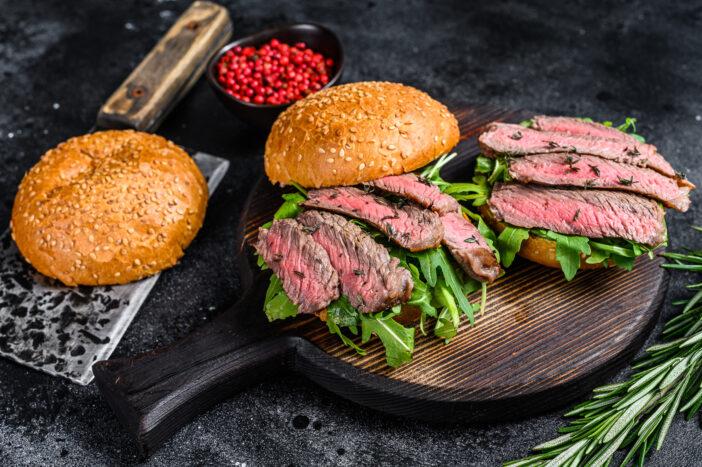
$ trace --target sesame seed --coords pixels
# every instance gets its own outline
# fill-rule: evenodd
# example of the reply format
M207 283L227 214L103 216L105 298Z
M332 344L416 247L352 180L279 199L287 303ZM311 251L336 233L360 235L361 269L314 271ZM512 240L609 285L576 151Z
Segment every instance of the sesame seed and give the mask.
M334 158L328 158L327 161L329 163L334 163Z
M363 170L365 167L365 163L361 163L358 168L359 170Z
M396 148L396 146L391 144L386 147L390 150L395 150Z

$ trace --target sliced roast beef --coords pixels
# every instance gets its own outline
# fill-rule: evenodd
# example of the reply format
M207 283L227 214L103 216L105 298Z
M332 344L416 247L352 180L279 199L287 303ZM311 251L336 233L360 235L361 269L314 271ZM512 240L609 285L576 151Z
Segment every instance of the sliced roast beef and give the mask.
M408 301L413 287L410 271L399 265L399 259L390 257L386 248L376 242L358 226L350 222L340 215L321 211L311 210L302 213L296 218L311 234L313 239L326 250L332 265L339 275L342 295L347 296L352 306L362 313L367 313L381 311Z
M519 182L526 183L533 182L546 185L563 185L590 188L602 188L636 192L659 200L667 206L686 212L690 203L689 196L690 186L681 186L676 180L649 169L615 162L588 155L576 155L564 153L552 153L519 157L510 161L509 170L510 175Z
M630 145L637 145L642 144L632 136L613 127L594 122L589 122L570 117L535 116L532 120L531 127L537 130L544 131L574 134L579 135L589 135L595 137L620 140Z
M492 283L497 277L501 270L500 266L493 252L476 227L459 213L451 212L440 216L445 230L443 242L448 248L454 258L469 275L479 281Z
M411 200L422 206L429 208L442 214L453 212L460 212L460 205L453 197L442 193L438 187L429 181L412 173L388 176L366 183L366 184Z
M298 305L298 313L314 313L326 307L331 302L339 297L339 277L332 265L329 256L323 247L315 242L311 236L306 233L298 222L292 219L275 220L269 229L259 229L258 240L255 246L256 250L276 276L281 280L284 291L293 304Z
M600 138L587 135L577 135L534 130L517 124L493 123L479 137L479 144L484 154L490 157L504 153L514 156L534 154L569 152L580 154L587 154L618 162L650 168L670 177L675 177L675 173L669 163L657 152L654 146L646 144L632 144L618 140Z
M354 187L336 187L312 190L308 191L308 200L300 204L306 207L327 210L347 215L364 221L376 227L399 245L412 251L419 251L435 247L440 244L443 234L443 227L436 213L409 203L401 206L379 196L368 193Z
M580 235L591 238L622 238L653 246L663 242L665 238L664 210L655 201L635 194L613 191L576 189L576 190L549 188L537 185L524 185L517 183L496 183L488 203L492 212L498 220L523 228L541 228L568 235Z

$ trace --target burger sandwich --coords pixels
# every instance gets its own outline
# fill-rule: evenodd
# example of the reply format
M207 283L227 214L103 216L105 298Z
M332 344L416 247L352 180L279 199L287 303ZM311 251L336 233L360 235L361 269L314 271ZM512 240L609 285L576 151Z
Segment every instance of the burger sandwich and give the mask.
M516 254L545 266L561 268L567 280L571 280L579 269L601 268L614 265L632 270L636 256L646 254L652 257L654 248L667 244L667 232L664 217L666 206L685 213L690 205L689 194L695 187L683 174L675 171L654 146L635 133L635 119L630 119L616 128L609 121L601 124L591 120L565 117L536 116L518 125L496 122L487 126L478 139L483 154L478 159L473 180L474 203L485 220L498 234L495 244L500 252L503 266L509 267Z
M364 353L358 342L350 336L360 334L361 346L375 333L385 346L388 365L397 366L412 359L415 327L404 327L397 319L404 308L419 310L421 331L425 333L430 319L434 335L447 341L456 334L461 314L465 314L472 324L474 312L485 306L485 287L502 273L489 229L479 216L462 207L459 201L473 196L463 184L452 184L440 179L439 169L455 155L447 155L460 139L457 121L446 107L419 90L399 84L380 82L360 82L333 87L313 94L295 103L279 116L271 130L265 149L265 171L272 184L297 187L297 191L283 195L284 201L271 222L260 228L256 247L260 267L273 270L264 308L269 320L282 319L301 314L316 314L344 343ZM470 304L466 295L482 289L481 302Z

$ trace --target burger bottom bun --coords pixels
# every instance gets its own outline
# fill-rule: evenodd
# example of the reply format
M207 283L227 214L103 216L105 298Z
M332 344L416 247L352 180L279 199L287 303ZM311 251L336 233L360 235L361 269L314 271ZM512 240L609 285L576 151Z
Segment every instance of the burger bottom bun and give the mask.
M542 265L548 267L560 269L561 265L556 258L556 242L552 240L530 234L528 238L522 242L518 255L528 260ZM477 208L484 221L499 234L506 228L506 224L497 220L492 213L486 204ZM604 267L604 262L592 264L586 262L588 256L581 253L580 269L598 269Z

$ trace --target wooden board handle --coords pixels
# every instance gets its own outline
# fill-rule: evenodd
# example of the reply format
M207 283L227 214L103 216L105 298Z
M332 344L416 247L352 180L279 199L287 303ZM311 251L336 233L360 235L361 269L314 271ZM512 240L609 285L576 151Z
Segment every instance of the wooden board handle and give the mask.
M227 42L232 32L232 25L227 10L222 6L206 1L196 1L183 13L164 36L105 103L98 113L97 126L103 128L131 128L141 131L154 131L168 113L195 83L202 73L213 54Z
M143 456L150 455L180 428L204 410L245 387L280 369L285 362L291 363L300 338L283 336L271 337L267 326L248 327L231 325L231 316L239 314L260 316L260 302L269 281L259 280L234 306L210 323L180 340L160 349L135 357L120 358L98 362L93 367L96 382L105 399L137 443Z

